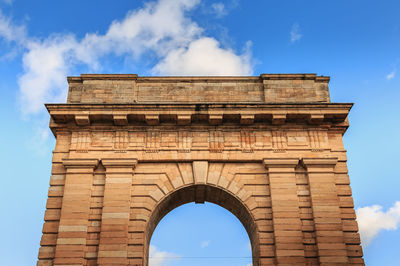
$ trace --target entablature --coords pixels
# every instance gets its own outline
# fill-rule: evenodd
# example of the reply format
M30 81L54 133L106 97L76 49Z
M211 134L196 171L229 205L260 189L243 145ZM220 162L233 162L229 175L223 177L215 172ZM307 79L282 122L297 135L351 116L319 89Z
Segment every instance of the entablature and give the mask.
M46 104L51 117L50 127L55 135L55 129L66 127L82 127L94 125L103 125L126 126L132 125L141 126L174 125L178 126L205 125L213 126L224 125L238 125L242 126L261 125L277 126L304 125L338 129L344 133L348 126L347 116L352 106L352 103L341 103L267 104L254 103L196 104L181 104L171 103L167 104L153 103L146 104Z

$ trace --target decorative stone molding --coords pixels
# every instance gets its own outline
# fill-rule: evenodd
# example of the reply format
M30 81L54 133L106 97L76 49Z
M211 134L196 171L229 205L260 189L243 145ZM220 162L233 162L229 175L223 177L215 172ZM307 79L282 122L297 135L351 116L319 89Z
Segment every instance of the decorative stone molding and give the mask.
M177 117L177 124L180 125L187 125L191 123L191 114L178 114Z
M210 130L209 135L209 148L210 152L222 152L224 148L224 139L223 132L219 130Z
M138 162L138 160L134 158L103 158L102 160L101 158L101 163L107 168L105 169L112 167L118 168L122 167L126 167L134 169L136 166Z
M88 153L89 151L108 150L123 153L136 150L151 153L162 151L169 151L188 152L196 150L209 150L214 153L240 150L244 153L252 153L256 151L271 150L277 153L287 152L291 150L304 150L316 152L321 152L329 150L328 129L322 130L304 130L298 129L276 130L266 126L243 126L236 128L230 125L207 128L209 129L185 127L177 131L171 130L170 126L165 127L159 126L148 128L144 126L134 127L128 127L124 126L123 128L107 127L107 131L102 131L97 128L93 130L87 129L80 131L73 130L72 134L70 150L80 153Z
M145 116L145 120L148 125L158 125L160 121L159 116L158 114L146 114Z
M294 123L301 125L317 124L332 127L340 129L344 132L348 127L347 116L353 104L328 104L324 103L304 104L277 104L249 103L245 105L236 103L225 104L205 103L200 105L190 104L172 104L162 105L148 104L122 105L124 104L115 105L111 104L103 106L91 104L77 104L73 105L63 104L47 104L46 106L50 113L52 119L50 125L55 135L56 129L64 126L70 122L74 121L78 127L84 127L89 125L94 122L106 125L132 125L145 122L148 125L159 125L174 122L179 126L190 125L193 121L209 123L211 125L218 125L226 122L239 124L245 126L252 125L256 123L260 124L282 126L287 124ZM118 112L117 116L112 114Z
M128 131L117 131L115 132L114 141L114 149L119 152L126 152L126 150L129 144L129 140Z
M128 124L128 119L126 114L115 114L113 115L114 125L119 126L129 125Z
M336 157L332 158L302 158L301 162L308 168L313 167L332 167L336 165L338 161L338 158Z
M272 144L274 152L285 152L285 151L287 147L287 142L286 135L284 131L272 131Z
M76 115L75 116L75 121L78 126L86 126L90 124L90 122L89 115L85 114L78 114Z
M267 159L263 159L263 164L264 164L266 168L270 168L275 167L284 168L288 167L289 168L294 168L299 162L299 158L265 158Z
M99 161L98 159L77 159L73 158L75 159L63 159L63 164L65 168L88 168L93 169L98 165Z
M178 134L178 151L181 152L190 152L192 144L192 132L186 130L184 131L179 131Z
M217 125L222 123L223 119L223 115L221 114L209 114L209 121L210 125Z
M240 117L240 124L248 125L249 124L253 124L254 122L255 115L253 114L241 114Z
M81 131L79 132L73 132L72 137L71 144L71 148L76 150L78 152L87 153L91 143L91 136L89 131Z
M146 132L146 152L158 152L160 147L160 132L155 130L154 130L151 129Z
M241 144L242 152L253 152L254 150L254 141L255 139L254 132L249 130L241 130Z

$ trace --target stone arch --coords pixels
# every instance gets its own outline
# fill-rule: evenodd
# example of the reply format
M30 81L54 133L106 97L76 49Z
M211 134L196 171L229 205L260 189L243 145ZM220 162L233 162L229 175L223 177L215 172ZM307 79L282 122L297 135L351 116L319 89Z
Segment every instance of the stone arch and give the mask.
M260 247L258 231L258 227L253 215L247 205L238 197L229 191L223 188L208 184L193 184L181 187L164 196L153 209L146 225L144 249L144 265L148 265L149 253L149 246L152 235L159 222L171 211L184 204L192 202L202 203L205 201L216 204L226 209L236 216L245 228L250 240L252 249L253 265L259 266ZM201 192L201 202L198 202L198 196Z
M346 151L343 147L342 138L348 127L347 116L353 104L330 102L328 84L330 78L311 74L265 74L255 77L142 77L135 75L110 75L86 74L79 77L68 77L69 91L67 104L46 104L51 117L50 127L57 140L52 161L52 173L46 208L38 265L143 265L146 260L147 244L150 239L146 229L169 210L163 204L174 206L184 202L183 192L188 193L188 201L217 201L229 209L238 201L238 208L248 212L249 221L253 220L256 233L252 234L252 225L246 228L253 240L253 255L258 256L253 265L331 264L364 264L346 161ZM223 194L226 201L202 197L200 192L208 190ZM296 168L301 157L303 168ZM100 158L103 164L96 169Z

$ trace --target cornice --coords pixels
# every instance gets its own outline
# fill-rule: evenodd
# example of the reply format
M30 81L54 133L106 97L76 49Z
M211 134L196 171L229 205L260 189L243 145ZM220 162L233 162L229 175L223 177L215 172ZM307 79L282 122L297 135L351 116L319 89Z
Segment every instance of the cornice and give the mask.
M279 104L246 103L206 104L173 104L148 103L144 104L47 104L46 107L50 114L51 118L50 128L54 131L55 128L62 129L64 125L81 127L89 126L93 123L99 124L100 123L118 126L133 125L137 124L153 126L165 123L174 123L178 126L183 125L189 125L194 122L207 123L212 126L219 125L226 123L235 124L246 126L258 123L270 125L301 124L316 126L324 125L333 128L340 128L344 131L348 128L347 116L353 104L349 103L327 103Z
M137 74L82 74L79 76L73 76L67 77L68 83L81 83L87 80L134 80L138 82L208 82L236 82L245 81L250 82L252 81L261 82L264 80L314 80L317 82L329 82L330 77L326 76L318 76L314 73L301 73L297 74L261 74L258 76L140 76Z
M185 108L194 108L192 107L201 108L250 108L291 108L289 109L298 108L349 108L349 111L353 104L353 103L281 103L274 103L252 102L226 102L210 103L206 102L192 103L170 102L147 102L143 103L116 103L112 104L96 103L49 103L45 104L46 108L50 111L49 109L62 108L70 108L93 109L100 108L113 109L120 108L118 109L129 108L156 108L154 107L163 108L172 108L176 107Z

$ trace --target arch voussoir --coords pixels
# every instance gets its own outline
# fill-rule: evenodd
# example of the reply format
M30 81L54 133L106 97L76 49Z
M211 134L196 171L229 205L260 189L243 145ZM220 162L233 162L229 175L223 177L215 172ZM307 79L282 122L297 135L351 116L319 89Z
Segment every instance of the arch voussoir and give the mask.
M160 198L158 198L156 204L153 208L146 226L146 235L144 245L145 254L147 254L152 233L160 220L170 211L183 204L191 202L198 202L198 194L201 190L205 201L212 202L225 208L231 212L241 221L249 235L252 245L253 256L258 258L260 251L259 232L257 218L264 219L267 217L259 215L258 209L263 207L259 204L263 204L257 201L257 196L252 196L251 193L246 191L245 184L241 184L239 189L232 189L235 175L240 172L243 173L243 168L239 168L240 164L216 163L200 164L192 168L194 181L193 183L176 188ZM219 179L218 180L224 179L231 182L224 182L216 184L210 183L210 173ZM199 177L202 171L201 167L206 168L208 172L204 178ZM253 178L257 178L261 177L265 179L265 175L254 175ZM271 240L263 244L273 246ZM267 251L264 256L270 256L271 252ZM246 201L242 200L239 196L245 197ZM257 258L254 263L258 265ZM268 247L268 250L273 249L273 247ZM182 166L179 172L182 174ZM186 171L189 169L186 164ZM257 181L261 183L266 181ZM194 172L199 170L199 173ZM254 174L250 172L249 175Z

